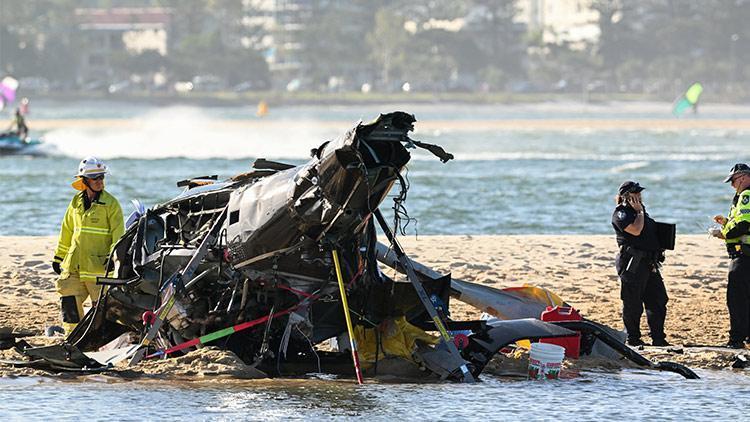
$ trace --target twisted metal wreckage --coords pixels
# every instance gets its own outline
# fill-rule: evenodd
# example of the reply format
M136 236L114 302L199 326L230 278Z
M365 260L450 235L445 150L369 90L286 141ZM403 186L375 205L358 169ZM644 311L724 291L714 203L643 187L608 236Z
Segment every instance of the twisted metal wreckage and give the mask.
M607 328L590 321L547 323L538 319L545 305L498 290L452 279L408 259L378 208L398 180L404 200L406 185L400 173L411 158L407 147L425 148L446 162L454 157L440 147L409 139L415 118L407 112L384 114L370 124L359 124L344 135L313 150L309 162L296 166L263 160L255 161L253 170L219 182L215 176L192 179L177 183L187 189L174 199L143 212L131 225L112 251L113 274L99 280L108 290L61 345L20 349L32 364L59 370L98 370L127 359L132 366L143 359L179 354L206 343L230 350L244 361L271 376L302 374L318 371L351 375L355 355L343 350L323 352L313 346L337 336L341 345L352 339L351 352L361 348L366 374L386 370L385 356L396 357L442 379L474 381L499 349L519 340L570 336L582 331L589 350L599 340L642 365L695 376L689 369L670 363L653 363L622 344ZM447 315L450 295L484 310L497 310L508 320L488 321L452 321ZM113 351L97 352L99 348L129 331L140 335L140 342ZM379 262L406 274L407 283L391 279L379 269ZM347 301L354 326L349 328L341 305ZM377 241L376 223L386 235L390 247ZM427 335L425 331L438 332L438 338Z

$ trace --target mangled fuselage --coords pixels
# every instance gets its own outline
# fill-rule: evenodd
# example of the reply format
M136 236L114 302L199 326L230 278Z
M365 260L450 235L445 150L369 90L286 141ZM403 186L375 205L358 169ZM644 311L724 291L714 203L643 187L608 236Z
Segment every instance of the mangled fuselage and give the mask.
M472 331L459 357L452 343L443 348L420 342L413 360L443 378L458 377L471 378L467 366L476 376L495 352L517 334L497 339L498 331L480 322L454 323L443 316L424 312L428 305L415 294L415 285L391 280L378 269L374 212L390 191L411 156L404 145L425 147L445 160L452 158L438 147L411 140L408 135L413 128L414 116L399 112L383 115L371 124L359 124L343 136L320 146L306 164L295 166L259 160L252 171L221 181L208 177L184 181L188 188L179 196L144 213L127 231L113 251L114 272L101 281L109 286L107 292L65 341L83 352L96 349L128 331L141 335L141 350L151 356L187 342L209 340L272 375L309 372L322 362L323 371L345 372L351 368L346 353L319 353L312 346L347 332L331 254L335 249L341 258L341 271L355 325L368 329L399 318L425 330L446 332L443 327ZM423 290L447 311L450 278L432 279L422 276ZM523 333L523 338L572 334L567 330L553 326L544 328L540 323Z
M180 354L207 343L229 351L271 376L301 374L310 372L353 373L351 356L343 351L322 352L315 346L331 338L345 339L351 333L365 356L365 367L375 373L383 369L384 358L405 364L391 367L397 375L432 374L444 379L473 381L499 349L517 340L573 336L578 331L601 340L638 365L677 372L691 379L698 376L677 364L651 362L606 333L606 328L590 321L547 323L537 320L542 305L487 287L459 281L453 286L450 279L408 258L377 208L397 181L405 189L400 173L411 158L406 146L425 148L445 161L453 157L438 147L409 139L415 118L407 113L398 112L382 115L370 124L360 124L341 137L314 149L311 160L300 166L257 160L252 171L219 182L216 177L201 177L177 183L188 188L177 198L137 214L109 257L114 270L98 281L107 287L105 293L61 345L21 348L31 363L55 370L106 370L108 364L128 360L131 365L144 359ZM452 321L448 315L450 294L474 306L513 319L505 321ZM100 347L128 332L135 334L137 344L110 351L96 352ZM379 262L406 275L407 282L393 280L380 271ZM341 295L346 294L354 328L346 327ZM376 221L385 235L389 247L377 241ZM340 271L335 270L333 255L338 256Z

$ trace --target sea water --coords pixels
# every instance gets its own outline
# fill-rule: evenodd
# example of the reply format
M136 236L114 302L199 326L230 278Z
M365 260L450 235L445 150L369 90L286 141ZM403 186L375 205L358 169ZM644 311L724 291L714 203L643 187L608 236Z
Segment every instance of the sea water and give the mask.
M79 420L82 414L88 420L318 420L359 418L365 420L578 420L591 421L616 420L745 420L750 396L750 377L734 371L697 371L703 379L687 380L673 373L631 369L614 372L588 371L572 376L563 372L561 380L531 381L484 376L478 384L431 383L427 384L367 382L361 387L352 380L291 379L247 381L234 380L206 382L124 381L99 376L66 381L43 378L0 379L0 417L4 420L36 420L46 418Z
M727 212L733 193L722 181L733 164L750 160L747 144L750 133L730 127L723 129L669 129L637 124L652 119L670 120L669 104L613 104L605 105L547 104L508 106L439 105L307 106L274 108L266 121L254 118L252 107L155 106L106 102L57 103L36 102L29 120L33 135L44 135L43 157L0 156L0 235L54 235L73 192L69 185L81 157L91 154L107 160L112 170L106 188L119 199L127 215L131 210L130 199L138 199L150 206L168 200L181 192L174 183L185 178L215 174L222 178L249 170L253 160L260 157L298 164L308 159L311 149L340 134L361 119L371 120L381 112L404 109L417 115L415 139L441 145L456 157L445 165L424 150L412 150L412 159L405 174L409 186L406 204L409 216L415 219L406 230L411 234L611 234L610 218L618 185L626 179L635 179L647 188L643 195L647 210L658 221L677 223L678 234L705 232L713 215ZM750 119L750 107L705 107L693 119ZM34 132L33 119L101 121L106 124ZM570 122L561 129L535 129L534 122L552 118ZM625 118L635 122L633 128L607 128L606 122ZM511 129L483 128L482 123L516 121ZM130 119L135 124L109 127L104 119ZM217 121L252 121L251 125L217 125ZM419 130L420 122L443 122L444 127L429 125L430 130ZM394 203L387 198L381 207L387 211ZM453 124L476 121L477 125Z

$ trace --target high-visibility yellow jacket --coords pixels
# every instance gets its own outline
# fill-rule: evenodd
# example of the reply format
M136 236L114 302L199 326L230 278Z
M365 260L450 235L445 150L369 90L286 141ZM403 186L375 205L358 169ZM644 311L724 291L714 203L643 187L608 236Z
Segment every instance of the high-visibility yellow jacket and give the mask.
M121 206L114 196L103 190L97 199L92 202L88 210L85 210L83 195L87 195L85 191L74 196L67 209L62 223L54 260L61 263L61 278L67 278L71 273L78 274L81 280L96 280L96 276L104 276L106 261L111 250L124 232L124 222Z
M746 233L738 237L730 238L726 238L727 233L741 222L750 222L750 190L744 190L735 196L734 200L729 212L727 222L722 229L722 233L725 237L725 242L729 245L750 244L750 236Z

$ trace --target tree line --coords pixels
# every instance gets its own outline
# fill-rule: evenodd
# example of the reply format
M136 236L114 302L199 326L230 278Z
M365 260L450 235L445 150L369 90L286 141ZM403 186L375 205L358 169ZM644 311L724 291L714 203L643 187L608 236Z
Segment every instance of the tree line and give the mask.
M750 94L745 86L750 78L750 2L746 0L590 0L585 6L597 12L598 39L572 44L542 36L542 31L521 24L519 0L321 0L306 2L304 11L274 17L296 25L262 25L263 20L250 17L271 16L253 1L225 0L27 0L0 2L0 71L18 76L38 76L70 86L81 83L78 72L87 39L76 24L76 7L169 7L172 11L166 56L151 51L136 53L120 52L112 58L113 74L101 76L113 79L160 71L171 81L187 80L197 75L214 74L226 88L252 79L254 89L285 89L294 79L304 90L359 90L390 91L408 89L419 91L602 91L669 96L698 80L712 92L740 99ZM280 71L273 66L285 60L294 66ZM271 38L285 43L268 45Z

